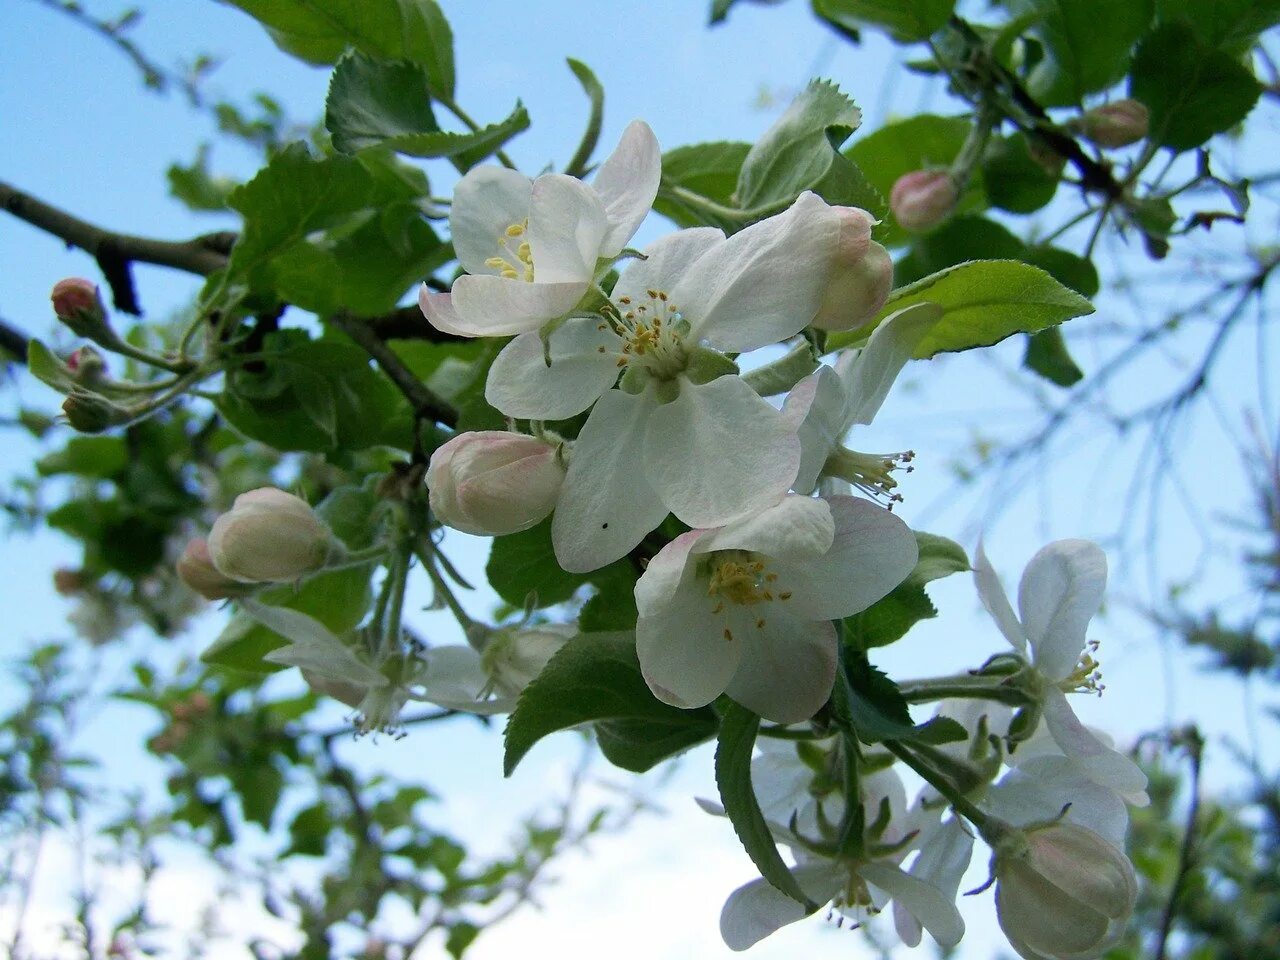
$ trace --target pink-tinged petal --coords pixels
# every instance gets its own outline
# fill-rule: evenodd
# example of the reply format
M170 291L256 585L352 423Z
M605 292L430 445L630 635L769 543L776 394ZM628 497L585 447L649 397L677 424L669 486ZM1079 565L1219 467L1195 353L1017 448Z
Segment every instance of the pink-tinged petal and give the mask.
M748 550L772 557L798 559L823 557L830 549L835 537L835 524L829 504L824 501L789 494L777 503L753 515L708 532L698 545L697 552L702 553L723 550Z
M646 477L642 438L656 403L649 394L633 395L620 390L609 390L598 400L574 445L561 497L553 519L553 542L560 567L571 572L589 572L624 556L667 516L667 509Z
M1146 793L1147 777L1135 763L1126 756L1105 745L1081 723L1068 702L1064 693L1056 688L1049 688L1045 693L1043 701L1044 722L1054 740L1066 755L1081 766L1091 780L1112 790L1134 805L1145 806L1148 801Z
M762 879L757 879L737 889L730 895L723 908L720 920L720 931L726 945L736 951L746 950L782 927L802 919L808 915L803 906ZM834 897L845 881L843 870L826 863L798 866L791 871L803 891L816 903L826 903Z
M910 359L917 344L943 317L945 311L936 304L923 301L895 312L878 326L850 369L846 381L847 409L844 426L871 423L905 363Z
M1026 655L1027 643L1022 626L1014 612L999 578L985 552L983 543L980 539L975 553L974 578L980 600L1006 639L1018 654Z
M775 410L737 376L725 376L699 386L681 378L678 398L655 409L645 434L643 452L648 478L670 510L685 523L694 528L716 527L765 508L780 500L793 481L799 460L799 441Z
M566 315L578 304L588 287L588 282L534 283L500 277L467 275L457 278L452 289L452 303L459 327L457 331L467 336L508 336L537 330L549 321Z
M616 361L619 339L611 330L600 331L598 319L576 318L566 322L553 333L550 340L551 366L546 364L542 339L537 333L522 333L505 346L491 366L485 388L486 401L507 416L522 419L559 420L569 418L585 410L615 382L618 372Z
M964 874L971 860L974 839L959 819L953 816L934 830L910 870L910 875L931 884L945 896L954 901ZM908 947L916 947L921 939L922 926L903 900L894 900L894 923L899 936Z
M723 352L749 350L781 340L802 330L818 312L832 268L832 261L840 230L839 217L824 201L807 191L786 211L748 227L707 252L684 275L670 295L693 327L692 336Z
M1129 815L1124 800L1110 788L1092 781L1079 764L1064 755L1037 757L1022 763L1005 775L988 793L984 806L990 813L1018 827L1055 820L1069 803L1065 819L1093 831L1118 848L1123 850Z
M809 719L822 707L830 695L836 674L837 636L831 622L798 619L777 602L756 607L727 606L726 613L733 611L733 637L743 644L741 659L725 691L734 700L766 719L783 724L796 723Z
M455 187L450 217L452 240L457 258L467 273L497 275L501 269L486 265L488 258L499 256L515 259L501 247L504 240L514 249L521 239L508 240L506 233L508 227L522 225L529 216L532 191L532 180L519 172L496 166L478 166L469 171Z
M738 667L743 648L742 640L726 637L723 616L713 613L713 603L691 568L686 568L682 581L667 603L657 608L654 613L639 616L636 628L637 653L645 680L656 697L666 703L685 709L704 706L722 694Z
M848 427L845 417L845 396L840 377L829 367L823 366L795 386L784 401L782 413L787 423L795 425L801 444L801 461L793 487L796 493L807 495L816 489L822 469L831 453L839 446Z
M651 209L659 187L661 175L661 149L649 125L636 119L628 125L614 151L599 168L593 181L593 187L603 203L610 226L601 244L600 256L613 258L624 248Z
M641 616L654 615L671 601L684 575L686 563L695 545L709 531L689 531L679 536L665 546L652 558L635 586L634 593L638 611Z
M424 284L420 287L418 300L420 308L430 325L442 332L456 336L473 337L478 335L466 328L454 309L451 294L434 292Z
M1107 574L1106 556L1094 542L1074 539L1056 541L1041 549L1028 564L1019 587L1019 610L1024 630L1034 652L1033 661L1039 671L1054 682L1062 680L1073 672L1085 645L1087 626L1100 607L1105 590Z
M648 300L648 290L670 292L694 263L709 250L724 242L724 233L716 228L701 227L681 230L663 237L644 249L644 259L635 258L627 262L612 292L614 302L627 297L638 303ZM675 303L676 310L684 309L681 304Z
M602 240L608 226L604 207L595 191L578 179L559 174L547 174L537 178L533 185L528 233L536 283L588 282L593 278Z
M945 950L956 946L964 935L964 922L953 900L931 883L886 863L865 863L858 868L858 873L871 884L887 892L913 916Z
M902 583L911 572L919 558L915 537L905 523L878 504L855 497L833 497L828 502L836 525L832 548L822 558L811 560L779 560L769 565L778 575L777 588L791 591L789 603L796 615L815 620L837 619L862 611Z

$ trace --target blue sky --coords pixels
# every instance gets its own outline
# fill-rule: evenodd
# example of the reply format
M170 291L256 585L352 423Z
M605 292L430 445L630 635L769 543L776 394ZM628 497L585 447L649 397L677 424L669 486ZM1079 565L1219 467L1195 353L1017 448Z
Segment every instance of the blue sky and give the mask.
M456 35L460 101L480 120L500 119L520 97L534 123L508 150L529 173L568 159L585 119L585 99L563 60L571 55L593 66L607 90L603 152L633 117L649 121L665 148L698 141L756 138L817 68L862 105L868 131L892 115L946 107L941 94L901 68L902 52L873 37L860 50L834 43L799 1L771 8L741 3L727 25L708 31L702 0L601 3L585 0L445 2ZM214 135L211 122L174 95L141 93L136 71L109 45L39 3L9 0L0 55L0 177L87 219L122 231L178 238L235 224L226 218L191 214L166 195L164 171ZM852 445L867 450L914 448L920 455L901 514L909 522L973 545L980 530L1010 590L1030 554L1049 539L1065 536L1109 537L1136 503L1126 498L1126 480L1145 460L1132 448L1113 449L1101 426L1084 426L1044 459L1031 461L1037 480L1008 475L993 487L956 491L948 462L969 443L1014 436L1033 423L1037 404L1003 370L1016 366L1022 346L1011 341L992 350L913 366L879 417ZM541 912L524 913L479 941L476 960L526 953L585 958L604 946L613 956L728 957L715 931L719 903L752 869L725 823L708 822L687 796L712 793L709 750L694 752L660 796L670 815L648 818L627 836L603 840L592 858L571 860ZM1241 598L1233 540L1216 535L1208 544L1172 496L1157 506L1158 543L1138 528L1126 554L1114 554L1110 611L1091 633L1101 640L1108 695L1080 710L1085 719L1127 737L1169 721L1197 720L1212 734L1244 737L1239 686L1228 680L1199 676L1186 656L1171 659L1135 609L1160 602L1152 582L1189 580L1193 595ZM497 737L459 724L416 733L402 743L348 744L370 766L419 771L446 796L447 823L482 846L509 832L513 814L555 793L576 753L571 736L538 746L512 780L501 780ZM209 89L243 102L257 89L272 93L298 121L321 113L328 72L289 60L243 13L211 0L153 0L134 39L162 63L207 52L221 61ZM0 317L37 336L51 334L48 291L64 275L98 276L90 258L9 217L0 220ZM956 576L930 589L943 615L882 656L879 662L900 678L962 670L1001 648L966 578ZM77 562L72 545L51 534L0 542L1 598L11 611L6 656L46 636L65 635L68 604L51 590L50 571ZM1235 452L1209 413L1183 431L1180 476L1196 509L1214 521L1246 511L1248 494ZM1277 345L1248 331L1227 344L1221 368L1239 372L1214 398L1220 420L1235 431L1258 398L1257 357ZM1119 409L1140 406L1174 383L1188 361L1176 353L1146 362L1107 397ZM180 308L197 290L196 278L145 265L136 276L150 318ZM852 939L813 921L774 937L751 955L785 958L807 949L849 952ZM114 705L85 734L91 750L151 733L150 719ZM1168 294L1104 298L1094 322L1119 326L1151 319ZM0 469L5 477L23 474L42 447L12 430L0 432ZM113 761L105 782L118 786L160 773L138 748ZM1103 269L1148 276L1163 268L1116 244L1100 250ZM990 902L967 906L974 922L965 956L990 956ZM215 170L243 177L257 169L255 156L220 142L211 155ZM5 396L39 408L57 409L53 394L21 375ZM176 648L194 654L215 633L224 615L212 610ZM462 567L479 572L483 544L460 536L450 543ZM1253 120L1274 143L1277 114L1260 110ZM1262 206L1257 228L1275 232L1275 209ZM449 624L433 617L419 622L443 641ZM651 240L668 228L655 216L638 239ZM1099 364L1092 344L1078 352L1088 370ZM1217 783L1232 780L1228 763L1210 766ZM493 601L480 594L467 602L482 615ZM119 12L112 3L86 2L95 14ZM449 185L448 167L436 166L438 191ZM127 662L123 652L108 652L107 669ZM1246 170L1257 159L1246 154L1228 158ZM128 640L134 652L153 642L139 635ZM1214 241L1239 244L1228 227ZM1144 545L1158 557L1152 578Z

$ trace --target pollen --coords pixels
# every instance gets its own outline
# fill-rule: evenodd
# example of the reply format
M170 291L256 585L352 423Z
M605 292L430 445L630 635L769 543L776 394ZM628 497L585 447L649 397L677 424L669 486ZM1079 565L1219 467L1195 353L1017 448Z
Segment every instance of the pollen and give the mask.
M1091 640L1086 645L1074 671L1059 683L1060 689L1068 693L1078 692L1091 693L1101 696L1106 687L1103 683L1100 663L1095 656L1100 646L1099 641Z
M886 454L868 454L850 450L842 446L831 453L823 467L823 475L841 478L890 510L904 499L901 493L897 492L898 480L892 475L897 472L910 473L914 471L915 452L910 450Z
M499 271L500 276L506 279L519 279L529 283L534 281L534 269L531 245L523 239L513 251L509 243L518 240L526 235L528 226L527 220L508 225L499 237L497 243L499 254L485 259L485 267Z
M652 375L662 380L670 380L687 367L688 353L684 341L689 331L689 325L664 291L648 290L645 302L636 302L631 296L623 296L601 309L605 324L620 339L618 367L635 363L641 365Z

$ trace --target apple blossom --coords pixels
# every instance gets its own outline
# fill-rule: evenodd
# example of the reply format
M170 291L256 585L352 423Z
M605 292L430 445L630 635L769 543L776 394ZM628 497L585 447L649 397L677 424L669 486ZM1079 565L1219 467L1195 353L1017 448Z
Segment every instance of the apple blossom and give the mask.
M423 285L418 302L425 316L436 329L462 336L504 336L533 330L570 313L592 286L599 261L616 259L651 208L660 180L661 153L651 129L640 120L628 125L614 153L600 167L593 186L563 174L545 174L533 180L514 170L493 166L478 166L466 173L455 189L450 219L453 246L466 274L455 281L450 294L438 294Z
M218 517L212 526L208 540L208 551L214 567L225 576L244 583L293 581L322 568L336 545L329 530L304 500L276 488L264 487L237 496L231 510Z
M512 697L518 696L575 633L577 628L570 624L545 624L537 626L499 630L488 638L481 655L481 665L493 688L499 693Z
M202 538L195 538L188 542L176 564L176 570L179 577L187 586L208 600L219 600L241 595L252 588L244 583L224 575L213 564L207 541Z
M444 524L467 533L488 536L506 535L528 529L552 513L566 473L559 451L560 445L537 438L504 431L478 431L460 433L433 451L426 476L431 510Z
M1095 643L1087 643L1085 635L1090 620L1101 605L1107 574L1106 556L1096 544L1085 540L1060 540L1043 547L1028 563L1019 587L1019 615L1015 614L997 576L980 544L973 571L980 599L1005 638L1028 664L1028 675L1042 711L1044 726L1063 754L1081 766L1089 778L1135 804L1145 804L1146 776L1129 758L1103 743L1080 722L1064 695L1069 691L1101 692Z
M724 693L761 716L782 724L810 718L829 696L836 672L837 636L831 621L862 611L903 581L917 561L917 547L910 529L891 513L865 500L843 497L824 500L790 496L755 515L717 529L691 531L676 538L654 557L634 588L638 611L637 650L644 678L657 699L685 709L705 705Z
M871 228L877 222L867 211L854 207L833 207L840 220L840 231L831 278L826 288L821 307L811 323L816 328L829 331L856 330L872 319L885 303L892 287L893 263L888 251L880 244L871 239Z
M841 442L853 425L870 423L882 405L900 370L910 358L918 342L942 319L943 309L934 303L923 302L899 310L882 322L856 356L846 352L834 367L823 366L796 384L784 402L783 417L797 429L801 445L801 462L793 487L797 493L810 494L823 476L841 479L876 499L892 503L902 498L893 492L897 484L891 473L912 461L914 453L866 454L846 449Z
M492 365L486 387L487 401L509 417L560 421L595 406L574 443L564 487L553 521L553 543L562 568L579 573L597 568L625 555L670 512L692 528L713 528L775 504L794 480L800 449L792 427L736 375L736 367L721 351L746 351L792 336L810 322L821 304L839 231L839 219L818 196L805 192L787 211L755 224L729 238L711 227L682 230L658 241L625 268L599 318L572 318L552 333L546 345L536 333L521 334L508 344ZM612 389L622 371L621 389Z
M993 873L996 879L996 901L998 921L1014 949L1027 960L1071 959L1099 957L1121 933L1134 908L1138 888L1133 867L1121 850L1090 829L1064 821L1055 821L1022 831L1015 829L996 831Z
M916 170L903 175L896 180L891 189L890 207L894 217L903 229L913 233L927 232L937 226L947 218L955 207L960 196L955 178L946 170Z
M1149 130L1149 112L1146 106L1136 99L1126 98L1087 111L1079 120L1078 126L1085 138L1102 148L1116 148L1130 145L1145 138Z

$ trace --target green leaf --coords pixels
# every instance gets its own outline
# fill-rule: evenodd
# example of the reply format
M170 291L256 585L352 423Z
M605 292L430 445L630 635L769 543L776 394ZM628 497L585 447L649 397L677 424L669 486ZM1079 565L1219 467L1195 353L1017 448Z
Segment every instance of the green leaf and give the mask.
M607 760L618 768L639 773L710 738L716 732L716 721L713 712L702 716L697 726L683 723L679 724L629 719L598 722L594 726L600 750Z
M848 702L853 729L860 740L867 743L910 738L915 732L907 703L895 683L881 671L871 665L864 654L854 652L846 648L842 653L845 681L848 685Z
M326 100L325 127L330 132L335 149L343 153L354 153L365 148L390 142L393 147L396 139L440 130L431 107L429 84L426 72L421 66L405 61L390 62L378 60L356 51L350 51L339 60L332 74Z
M597 590L586 602L579 614L579 628L585 632L634 631L638 615L634 595L634 589L637 578L634 568L628 563L617 563L607 566L594 580Z
M566 62L583 88L590 102L588 121L579 145L565 169L567 175L581 177L586 173L592 156L597 146L602 126L604 102L604 90L594 72L583 62L573 58L567 58Z
M27 368L29 373L58 392L65 394L71 392L76 383L65 363L40 341L32 338L27 345Z
M918 548L918 560L906 582L921 585L957 573L967 572L971 569L966 552L959 544L945 537L916 530L915 535Z
M1054 327L1029 335L1022 365L1058 386L1069 387L1080 381L1085 375L1071 356L1060 328Z
M960 351L993 344L1016 333L1037 331L1094 311L1091 303L1038 268L1017 261L997 260L959 264L895 291L879 315L867 326L853 333L837 334L828 338L827 349L835 349L861 340L891 313L916 303L932 302L944 307L944 317L917 345L912 357L924 360L939 353Z
M788 108L750 150L739 173L736 194L739 205L745 208L788 203L801 192L816 185L830 174L838 156L838 148L861 124L861 111L837 86L827 81L814 80L793 100Z
M730 10L738 0L712 0L710 11L709 23L713 25L723 22L726 18Z
M1280 0L1156 0L1157 17L1162 22L1186 20L1200 40L1209 45L1242 54L1251 46L1259 33L1280 23Z
M729 700L723 714L715 758L715 774L721 800L727 815L746 851L764 879L781 892L803 905L809 913L817 909L801 889L779 854L772 833L760 810L751 781L751 759L759 725L759 717L735 702Z
M211 175L208 166L209 144L202 144L193 163L185 167L176 163L170 165L166 173L170 194L191 209L201 211L221 211L227 209L229 196L238 184L230 178Z
M908 43L926 39L948 21L956 0L820 0L814 3L814 9L818 16L841 28L849 29L864 24L884 29L900 42Z
M744 142L721 141L684 146L665 152L662 158L662 182L664 186L677 186L701 195L718 204L732 207L736 205L733 197L740 171L752 145ZM656 211L682 227L709 225L728 230L736 229L738 221L717 219L688 206L665 190L661 189L653 207Z
M914 239L910 251L895 264L894 275L895 283L900 286L911 283L952 266L974 260L1023 260L1026 249L1023 241L1002 225L982 216L966 215L951 218L935 230Z
M455 960L459 960L478 936L481 931L479 927L465 920L460 920L450 926L445 945L446 952Z
M609 726L604 735L621 760L634 763L624 768L638 771L710 737L716 730L716 716L712 709L682 710L658 701L645 684L636 655L633 635L621 633L579 634L568 641L523 691L506 727L504 769L508 776L532 746L548 734L590 721L624 722L622 726ZM630 736L642 729L635 724L644 724L654 741L648 746L630 743Z
M1040 209L1052 200L1058 185L1058 179L1032 158L1025 135L1018 133L1008 137L992 139L982 160L982 172L988 198L992 206L1017 213L1030 213Z
M1045 245L1027 247L1019 258L1046 271L1061 283L1085 297L1094 297L1100 290L1100 281L1096 268L1091 261L1068 251Z
M1204 143L1215 134L1227 131L1243 120L1257 101L1264 87L1234 55L1205 44L1186 23L1172 22L1158 27L1143 38L1134 55L1129 89L1130 95L1145 104L1150 112L1149 140L1177 151L1189 150Z
M41 475L69 474L102 479L110 478L124 469L129 461L126 443L123 437L115 436L72 437L62 449L49 454L37 461L35 467Z
M314 617L336 634L341 635L353 629L363 619L371 604L370 567L361 567L324 573L307 580L299 587L289 584L263 591L257 598L261 602L300 611ZM237 615L200 657L201 661L208 664L257 673L271 673L286 668L262 660L265 654L286 644L287 640L248 617Z
M455 73L451 28L435 0L227 0L263 23L277 45L290 54L313 64L335 63L350 46L382 60L407 60L425 67L431 80L431 90L438 96L451 99L454 93Z
M530 126L530 120L527 110L518 100L512 113L502 121L465 133L443 132L426 132L410 136L399 137L389 143L399 152L423 158L454 158L464 171L502 148L510 139Z
M1152 0L1016 0L1008 5L1014 15L1033 14L1038 16L1030 33L1040 41L1045 56L1031 69L1027 84L1031 93L1043 106L1067 106L1080 103L1088 93L1105 89L1124 76L1133 44L1149 25L1152 14Z
M936 617L937 611L925 592L924 585L934 580L970 569L967 556L960 545L946 538L923 532L915 532L919 560L905 581L883 598L862 612L843 619L844 640L856 650L865 650L895 642L907 633L919 620Z
M865 174L870 184L884 197L890 196L893 184L902 175L918 169L947 166L956 158L965 142L972 124L969 117L946 117L925 114L887 125L857 141L845 153ZM987 205L982 176L974 175L956 204L956 214L979 211ZM877 233L877 239L888 246L901 245L911 237L897 225L890 212Z
M588 583L608 584L611 591L617 591L618 584L635 583L635 573L625 558L598 570L583 574L564 572L556 561L551 538L551 520L547 519L529 530L494 539L486 569L490 584L502 599L515 608L523 608L531 595L536 595L535 607L541 608L565 602L572 598L578 589Z

